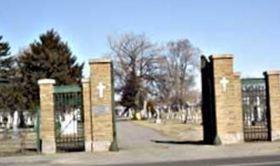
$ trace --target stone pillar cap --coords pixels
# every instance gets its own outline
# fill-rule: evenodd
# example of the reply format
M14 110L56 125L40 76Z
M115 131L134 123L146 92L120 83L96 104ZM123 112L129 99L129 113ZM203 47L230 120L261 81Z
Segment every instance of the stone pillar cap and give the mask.
M84 78L80 81L83 83L89 83L89 78Z
M232 59L233 58L233 54L214 54L216 55L211 55L210 58L213 59Z
M38 83L39 85L44 84L54 84L57 82L53 79L42 79L38 80Z
M96 63L110 63L113 61L109 58L98 58L94 59L91 59L89 62L89 64Z
M273 70L269 71L266 71L265 74L270 75L280 75L280 70Z
M234 74L233 72L234 76L241 76L241 72L234 72Z

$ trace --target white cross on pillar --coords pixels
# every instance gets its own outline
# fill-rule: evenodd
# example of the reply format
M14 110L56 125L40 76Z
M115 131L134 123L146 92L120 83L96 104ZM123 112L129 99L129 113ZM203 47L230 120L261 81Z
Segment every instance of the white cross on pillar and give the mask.
M100 81L97 87L97 88L99 92L99 98L103 98L104 94L104 89L107 88L103 85L102 81L101 83Z
M224 77L220 80L220 84L222 85L223 92L226 92L227 88L227 84L229 83L229 80Z

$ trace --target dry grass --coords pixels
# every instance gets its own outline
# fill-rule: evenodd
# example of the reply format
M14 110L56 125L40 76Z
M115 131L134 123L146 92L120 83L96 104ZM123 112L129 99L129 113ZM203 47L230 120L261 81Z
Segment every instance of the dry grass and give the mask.
M160 124L157 124L152 121L148 121L147 120L143 121L132 121L138 125L145 127L150 128L159 132L164 135L173 139L177 141L198 141L202 140L202 127L201 125L191 124L183 124L176 121L167 121Z

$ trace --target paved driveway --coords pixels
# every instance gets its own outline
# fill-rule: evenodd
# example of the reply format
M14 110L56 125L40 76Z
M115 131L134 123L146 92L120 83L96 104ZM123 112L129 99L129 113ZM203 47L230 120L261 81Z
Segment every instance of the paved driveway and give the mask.
M121 151L134 151L146 149L154 149L152 150L165 149L167 148L171 145L164 145L153 142L156 140L160 140L165 141L172 140L164 136L152 129L142 127L130 121L118 121L117 126L118 136L117 134L118 140L118 144L120 148Z

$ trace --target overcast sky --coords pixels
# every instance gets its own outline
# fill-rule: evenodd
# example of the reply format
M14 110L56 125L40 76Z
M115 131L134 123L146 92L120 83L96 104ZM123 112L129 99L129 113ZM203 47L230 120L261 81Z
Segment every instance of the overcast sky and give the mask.
M100 57L109 51L107 40L108 35L119 35L125 32L144 33L153 41L160 44L170 40L187 38L192 42L194 46L198 47L207 55L213 54L230 53L234 54L235 58L235 70L242 72L242 76L252 76L261 75L264 70L275 69L280 69L280 1L276 0L208 0L105 0L44 0L5 0L1 1L0 15L0 35L4 35L4 41L8 41L12 48L12 53L16 54L18 50L28 46L28 44L38 39L38 36L47 30L53 28L59 32L63 40L68 41L73 53L77 56L79 61L88 63L88 59ZM88 76L88 65L84 70L84 75Z

